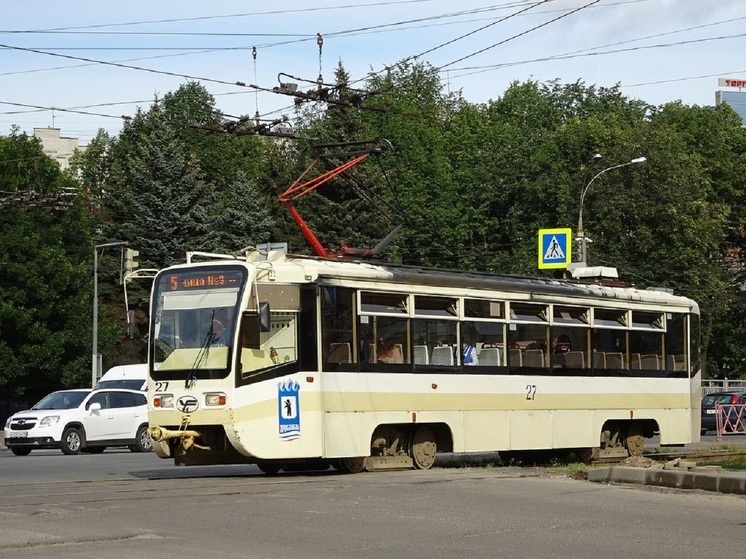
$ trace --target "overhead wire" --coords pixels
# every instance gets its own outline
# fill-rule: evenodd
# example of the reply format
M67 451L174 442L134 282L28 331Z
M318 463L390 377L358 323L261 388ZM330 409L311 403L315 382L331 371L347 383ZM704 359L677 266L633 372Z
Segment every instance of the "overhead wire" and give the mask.
M114 115L69 109L59 108L59 107L35 105L4 101L0 101L0 104L37 109L47 111L51 110L90 116L95 116L109 118L123 119L127 120L131 117L122 115Z
M531 63L559 60L566 60L576 58L598 56L628 52L639 51L658 48L665 48L690 44L721 40L726 40L745 37L746 33L740 33L732 35L685 40L669 43L665 43L632 47L595 52L589 52L586 50L532 59L510 62L489 65L451 69L451 71L476 70L486 71L494 69L498 69ZM469 74L457 74L460 77L480 72L472 72Z
M56 28L47 29L46 31L73 30L74 29L91 29L105 27L114 27L138 25L144 25L168 23L176 23L198 21L204 21L218 19L233 19L243 17L251 17L271 15L285 15L295 13L300 13L322 11L336 11L342 9L349 9L365 7L379 7L392 5L407 4L426 3L434 0L390 0L392 1L377 2L366 4L359 3L337 6L328 6L324 7L275 10L263 12L231 14L214 16L198 16L186 18L173 18L157 20L145 20L141 21L80 26ZM0 30L0 34L7 32Z
M536 3L534 3L522 9L472 31L428 49L414 56L414 58L420 58L425 55L430 53L480 32L500 23L501 23L525 13L534 8L557 0L540 0Z
M530 2L528 6L516 12L514 12L497 20L450 40L435 46L417 54L407 57L398 63L404 63L421 58L425 55L450 45L498 24L518 16L538 6L554 1L556 0L538 0L538 2L534 1ZM371 72L365 79L378 75L389 69L386 67L377 72ZM514 5L521 5L527 2L519 2ZM362 79L350 83L357 83L364 80Z
M171 72L133 65L68 55L36 49L0 44L0 48L7 48L85 62L87 64L100 64L153 73L225 85L249 87L254 90L258 114L258 93L262 91L276 93L272 89L259 87L253 84L247 86L241 82L233 82L197 76L183 73ZM538 2L534 1L515 2L511 3L437 15L413 20L407 20L407 22L419 22L447 18L467 14L481 13L507 7L524 6L521 10L492 22L468 33L445 42L411 57L409 59L418 58L472 35L506 20L555 0L543 0ZM598 3L601 0L595 0L586 5L564 14L533 28L485 48L474 52L439 67L437 69L443 69L521 36ZM573 54L564 55L566 57L594 56L647 48L659 48L679 44L684 44L710 40L719 40L743 36L741 34L714 38L699 39L674 43L667 45L654 45L637 47L633 49L622 49L604 52L589 52L579 51ZM486 71L512 65L523 64L533 62L532 60L507 64L451 69L451 71L466 71L477 70ZM332 37L361 32L377 26L326 34ZM154 23L154 21L144 21L142 22L131 22L127 24L104 24L97 26L88 26L85 28L100 27L109 27L119 25L136 25ZM201 52L210 52L228 50L242 50L249 47L223 47L214 49L202 49ZM411 2L382 2L382 3L348 6L343 7L365 7L375 5L406 4ZM159 20L156 22L194 20L216 18L228 16L207 16L198 18L184 18L177 20ZM563 60L563 55L555 55L556 56L541 58L534 61L555 60ZM319 77L322 73L321 44L319 46ZM313 38L309 36L298 40L308 41ZM81 28L57 28L61 31ZM406 22L397 22L386 26L399 25ZM101 115L114 118L121 118L121 116ZM179 56L193 53L183 53L169 56ZM253 75L256 83L256 67ZM306 11L304 8L292 11ZM244 92L234 92L233 94L241 94ZM39 110L48 110L39 106ZM459 76L465 76L470 74L459 74ZM317 34L317 45L320 34ZM242 14L247 16L258 14ZM264 12L260 15L274 12ZM55 30L51 29L46 31L50 32ZM42 70L28 70L32 71L44 71ZM7 75L11 73L5 73L0 75ZM736 20L743 18L732 18ZM280 111L276 109L273 113ZM368 77L375 74L368 74Z
M163 47L189 52L148 57L138 57L114 61L121 63L165 58L234 50L244 50L256 48L270 48L314 40L314 35L298 35L296 40L288 41L280 41L261 45L206 48L194 47ZM332 33L328 35L334 37L353 36L369 30L383 30L387 28L438 19L460 17L467 14L478 13L500 9L506 9L514 4L504 4L505 5L490 6L478 9L460 11L391 23L348 30ZM28 73L32 73L82 67L99 63L96 61L86 64L8 72L0 72L0 76ZM65 48L38 48L43 51L62 50ZM133 50L128 47L117 47L118 50ZM524 3L531 0L519 0L516 4ZM274 33L267 36L278 36L279 34ZM158 50L158 47L147 49L149 50ZM116 32L122 34L129 34L129 32ZM448 25L463 22L452 22ZM247 34L248 37L255 34ZM95 50L107 50L103 48Z
M473 57L525 35L577 13L599 3L602 0L593 0L586 4L563 14L536 26L498 42L468 54L448 63L440 65L437 69L440 70L467 59Z

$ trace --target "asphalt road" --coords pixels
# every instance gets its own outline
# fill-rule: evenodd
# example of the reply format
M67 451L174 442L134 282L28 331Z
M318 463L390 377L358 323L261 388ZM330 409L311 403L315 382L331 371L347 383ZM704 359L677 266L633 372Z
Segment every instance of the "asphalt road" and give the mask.
M491 467L437 467L427 471L377 472L346 476L330 472L265 476L250 466L178 468L152 455L110 450L101 455L66 456L54 451L40 451L23 458L0 452L0 558L125 558L180 557L345 559L390 558L424 559L483 558L551 558L596 559L600 557L700 559L704 557L740 556L746 547L746 498L740 496L597 484L571 478L563 471Z

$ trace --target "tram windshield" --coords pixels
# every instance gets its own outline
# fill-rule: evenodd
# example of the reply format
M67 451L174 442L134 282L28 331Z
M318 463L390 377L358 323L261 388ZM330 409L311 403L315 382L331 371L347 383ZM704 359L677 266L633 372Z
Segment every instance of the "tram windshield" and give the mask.
M154 288L154 302L152 332L153 338L151 359L154 364L153 378L157 380L176 379L224 378L228 375L234 349L237 318L241 315L238 311L242 290L246 282L246 270L238 267L216 269L212 267L170 272L160 276Z

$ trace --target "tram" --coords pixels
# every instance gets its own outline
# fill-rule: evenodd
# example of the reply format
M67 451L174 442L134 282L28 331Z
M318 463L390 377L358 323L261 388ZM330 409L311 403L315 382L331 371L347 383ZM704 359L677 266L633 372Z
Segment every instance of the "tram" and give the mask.
M149 423L155 454L178 465L255 463L265 472L331 465L346 473L389 468L431 468L439 452L457 453L500 452L506 455L544 449L574 452L584 460L642 454L646 437L659 436L661 445L681 445L697 441L700 433L699 309L695 301L660 290L646 290L566 279L539 279L421 268L352 260L289 255L285 250L248 251L239 256L188 253L186 263L161 270L153 283L149 345Z

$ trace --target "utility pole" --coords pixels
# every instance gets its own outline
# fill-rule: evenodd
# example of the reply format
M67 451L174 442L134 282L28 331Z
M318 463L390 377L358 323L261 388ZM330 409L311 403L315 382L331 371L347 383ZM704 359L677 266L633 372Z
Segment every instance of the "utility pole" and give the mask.
M579 262L582 267L587 266L587 246L588 240L585 234L583 223L583 213L585 196L593 182L600 176L609 171L636 164L642 164L647 161L646 157L638 157L626 162L608 167L595 174L584 186L581 192L579 207L579 212L577 232L577 237L580 243Z
M98 281L99 251L102 257L106 248L122 247L127 245L127 242L116 242L112 243L101 244L94 247L94 281L93 304L92 337L92 388L100 377L100 360L98 352Z

